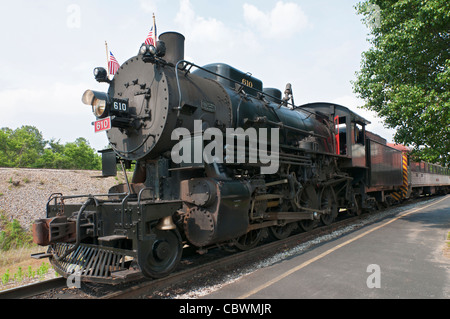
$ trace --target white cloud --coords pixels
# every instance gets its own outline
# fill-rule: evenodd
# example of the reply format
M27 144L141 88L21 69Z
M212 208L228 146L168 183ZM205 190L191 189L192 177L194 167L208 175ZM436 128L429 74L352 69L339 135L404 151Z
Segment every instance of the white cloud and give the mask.
M10 110L7 116L22 116L26 113L46 113L64 115L70 115L79 112L79 108L74 105L81 105L81 97L87 86L86 84L78 84L72 85L56 82L49 87L36 87L15 89L5 90L0 92L0 100L6 109Z
M57 82L47 87L41 87L37 86L26 88L4 90L0 92L1 109L2 115L0 118L0 127L7 127L15 129L24 125L30 125L34 126L44 134L44 139L61 139L62 143L75 141L77 137L84 137L88 139L92 147L98 149L102 149L108 142L104 134L95 134L91 124L95 119L89 106L84 105L81 101L81 97L84 92L89 86L83 83L75 84L71 84Z
M175 23L181 27L184 33L189 35L190 40L196 42L200 41L204 42L215 43L223 42L227 40L231 40L231 36L229 37L230 32L227 28L224 23L213 18L206 18L196 15L193 6L189 0L181 0L179 10L176 15L175 19Z
M186 40L185 59L200 64L204 64L214 62L222 62L230 64L237 60L242 61L246 59L241 52L245 52L247 56L253 56L249 53L257 52L262 46L255 38L254 34L250 30L242 29L233 25L232 26L212 17L204 17L197 14L190 0L180 0L180 6L174 20L179 29L179 32L185 36ZM193 54L194 59L190 58Z
M276 38L285 39L304 29L309 25L307 17L299 5L291 2L285 3L281 1L278 1L273 9L268 13L263 12L253 5L245 3L243 6L244 16L246 23L257 29L263 37L270 38Z
M156 14L158 9L158 4L159 0L140 0L140 5L141 7L145 12L154 13Z

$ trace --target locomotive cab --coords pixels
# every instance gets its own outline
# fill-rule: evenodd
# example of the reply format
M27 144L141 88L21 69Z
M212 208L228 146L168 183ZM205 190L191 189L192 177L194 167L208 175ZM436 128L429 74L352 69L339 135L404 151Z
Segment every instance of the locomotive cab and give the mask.
M344 168L366 168L366 153L365 149L366 141L366 125L371 123L346 107L340 105L329 103L309 103L300 107L325 114L334 122L335 130L335 154L340 156Z

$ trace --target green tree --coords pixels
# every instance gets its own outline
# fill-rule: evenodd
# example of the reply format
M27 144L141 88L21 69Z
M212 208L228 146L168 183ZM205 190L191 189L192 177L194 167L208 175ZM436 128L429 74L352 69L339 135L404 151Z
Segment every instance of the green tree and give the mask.
M42 133L36 128L32 126L23 126L14 130L7 128L2 128L0 135L0 145L1 149L0 154L0 166L13 167L32 167L38 157L40 157L43 153L46 142L43 138Z
M32 126L23 126L15 130L8 128L2 128L0 131L0 167L20 167L43 168L72 169L84 169L101 170L101 157L94 149L90 147L89 142L84 138L79 138L74 142L63 144L53 139L49 141L44 140L40 131L36 128Z
M446 0L365 0L356 5L357 12L363 16L363 20L369 28L371 48L362 55L361 69L357 74L357 79L353 84L354 90L365 102L364 108L374 111L385 120L386 126L396 129L395 142L413 147L415 156L427 161L438 162L444 165L450 165L450 2Z
M55 140L53 139L48 142L48 147L45 148L43 153L41 157L36 160L35 167L40 168L51 168L62 169L71 168L70 161L68 157L64 155L65 146L61 144L59 140L55 142Z
M64 150L64 155L67 159L71 166L66 168L81 169L90 169L97 170L101 169L101 157L97 154L96 154L95 150L91 148L88 141L84 138L76 138L76 141L72 143L66 143Z
M0 166L5 167L11 167L12 159L9 155L9 147L8 142L9 144L9 139L12 133L11 129L5 127L0 130Z

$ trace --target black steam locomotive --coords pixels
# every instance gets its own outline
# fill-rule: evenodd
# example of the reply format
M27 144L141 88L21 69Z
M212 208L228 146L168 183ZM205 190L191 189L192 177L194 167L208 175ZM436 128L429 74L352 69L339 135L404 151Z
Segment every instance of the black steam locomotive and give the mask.
M110 85L107 93L86 90L82 99L85 104L90 105L97 120L94 124L97 130L105 129L112 150L103 151L103 175L115 175L118 162L124 170L134 163L135 167L131 181L112 187L108 194L77 196L52 195L47 204L47 216L33 224L35 242L48 247L48 251L36 257L48 257L57 271L66 277L75 272L84 280L112 283L128 280L141 273L147 277L158 278L168 275L178 266L184 246L195 247L200 253L217 246L242 250L252 249L268 233L277 239L285 238L298 228L309 231L320 223L329 225L342 210L359 215L365 207L390 200L395 196L406 197L401 188L404 184L401 152L387 146L386 141L365 129L367 121L343 106L327 103L315 103L295 107L291 85L287 85L284 94L278 89L264 88L260 80L225 64L212 64L201 67L184 60L184 36L169 31L160 36L156 46L143 44L137 54L122 65L111 81L104 68L95 68L94 73L96 80ZM80 204L67 204L73 198L84 199Z

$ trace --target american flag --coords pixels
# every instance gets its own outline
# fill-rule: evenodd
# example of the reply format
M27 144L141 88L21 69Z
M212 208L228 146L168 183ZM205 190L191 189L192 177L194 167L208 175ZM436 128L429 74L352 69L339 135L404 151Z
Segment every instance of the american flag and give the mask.
M108 66L109 72L112 75L114 75L117 71L119 69L120 65L115 58L111 51L110 50Z
M154 25L154 28L155 30L153 30L153 26L152 26L148 35L145 41L145 44L150 45L151 45L155 46L156 34L156 25Z

